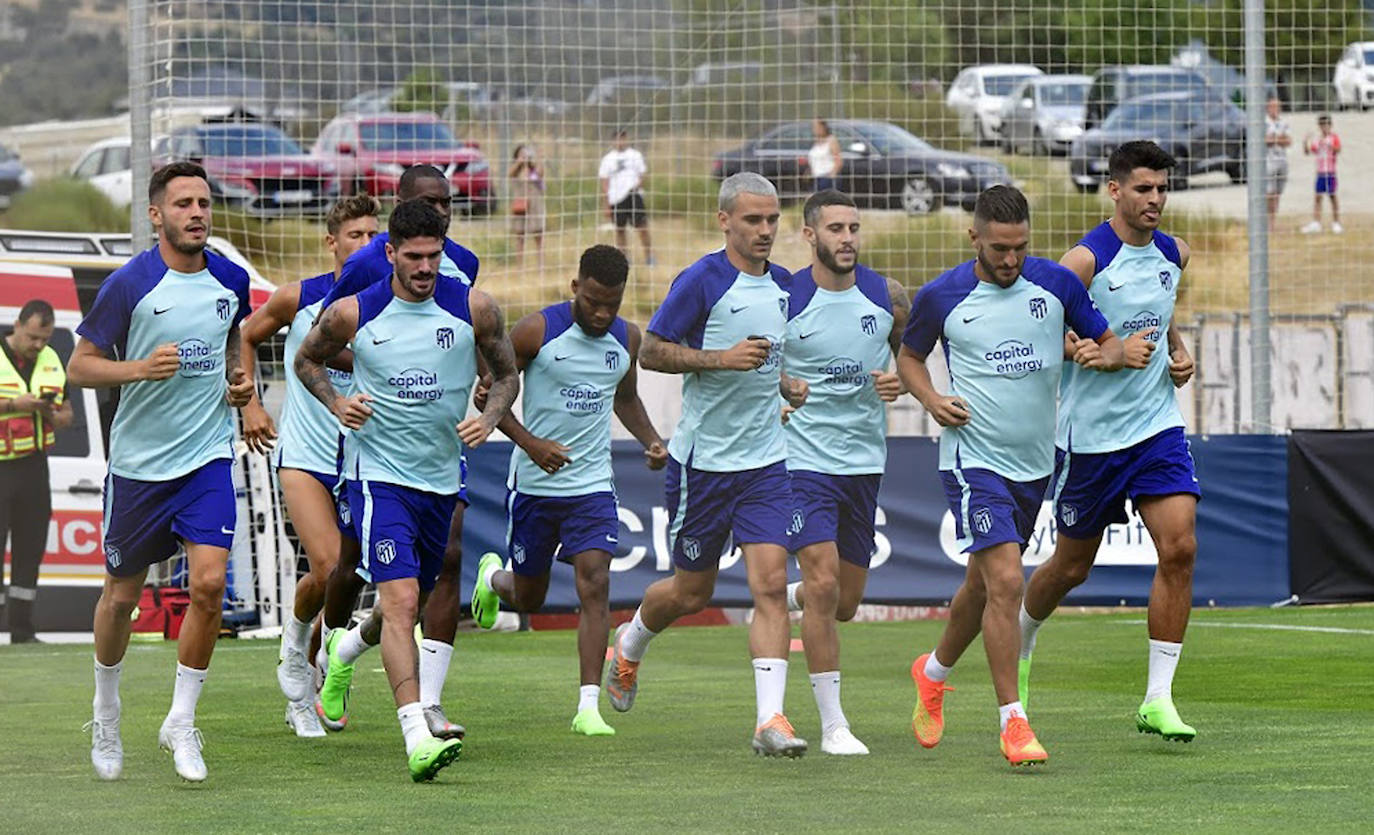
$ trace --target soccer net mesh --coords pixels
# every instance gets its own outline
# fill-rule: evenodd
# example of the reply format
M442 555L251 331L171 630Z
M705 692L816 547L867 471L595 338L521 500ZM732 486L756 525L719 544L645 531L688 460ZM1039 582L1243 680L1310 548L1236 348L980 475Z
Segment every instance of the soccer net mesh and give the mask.
M985 0L817 2L708 0L287 2L147 1L153 159L202 158L222 184L216 226L271 280L283 283L329 269L320 216L332 198L361 189L394 197L396 175L408 164L430 162L451 173L456 199L451 236L481 256L480 286L500 301L508 322L564 297L583 248L619 238L603 189L602 164L618 133L643 156L644 237L632 223L619 231L633 267L623 315L644 324L678 270L722 243L714 214L718 179L741 169L772 177L787 199L773 260L795 270L809 263L798 199L814 188L813 166L834 167L816 152L815 119L825 119L840 156L837 184L862 206L862 260L913 290L971 255L967 235L973 197L991 182L1015 182L1032 201L1032 253L1056 259L1112 211L1103 181L1107 152L1126 139L1156 139L1181 160L1162 228L1187 240L1193 255L1180 287L1177 315L1200 371L1179 398L1193 433L1374 426L1374 282L1367 269L1374 240L1374 113L1374 55L1369 14L1358 0L1270 0L1264 19L1266 93L1276 94L1291 144L1270 149L1270 166L1287 168L1268 242L1273 408L1267 424L1251 415L1249 215L1266 209L1247 195L1246 109L1266 106L1245 96L1243 3ZM1314 185L1331 162L1316 120L1325 111L1339 139L1340 227L1325 199L1313 221ZM933 434L933 426L909 398L891 412L894 433Z

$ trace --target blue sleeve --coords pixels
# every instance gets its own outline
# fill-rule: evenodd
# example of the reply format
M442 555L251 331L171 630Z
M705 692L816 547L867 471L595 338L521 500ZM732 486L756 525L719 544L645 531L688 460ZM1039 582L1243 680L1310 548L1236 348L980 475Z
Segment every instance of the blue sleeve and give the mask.
M693 272L681 274L672 284L665 299L652 318L648 326L648 331L667 341L678 343L696 341L688 347L699 348L704 324L709 312L704 293L704 274ZM694 335L696 340L689 340Z
M77 328L77 333L107 353L117 347L121 356L126 342L133 308L139 299L134 292L132 276L119 270L107 278L99 288L96 298L83 320Z
M961 287L946 274L922 287L917 293L912 304L912 309L901 342L922 359L930 354L937 342L943 335L943 325L952 309L969 294L972 288Z
M449 257L460 270L469 278L471 285L476 285L480 263L478 256L467 248L450 239L446 239L445 249Z
M239 282L235 290L239 302L238 306L238 310L233 320L233 327L237 327L252 312L249 288L249 282L245 274L242 281Z
M1059 298L1064 308L1066 325L1081 337L1095 340L1109 329L1109 323L1093 302L1087 290L1077 276L1066 268L1061 268L1062 272L1055 274L1055 278L1049 289Z
M368 246L356 252L346 260L339 277L325 296L321 306L322 312L338 299L357 294L372 284L371 246Z

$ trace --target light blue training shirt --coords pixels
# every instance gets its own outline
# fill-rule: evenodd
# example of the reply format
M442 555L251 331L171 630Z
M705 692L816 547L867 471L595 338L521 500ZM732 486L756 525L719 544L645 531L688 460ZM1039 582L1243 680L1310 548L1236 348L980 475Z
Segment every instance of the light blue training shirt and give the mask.
M286 379L286 395L281 415L279 436L272 462L279 468L290 468L337 475L340 425L333 413L308 390L294 372L294 358L321 309L322 301L334 284L335 275L331 272L300 281L297 311L290 325L284 347L283 359ZM352 375L348 372L328 367L328 374L335 388L345 394L351 389Z

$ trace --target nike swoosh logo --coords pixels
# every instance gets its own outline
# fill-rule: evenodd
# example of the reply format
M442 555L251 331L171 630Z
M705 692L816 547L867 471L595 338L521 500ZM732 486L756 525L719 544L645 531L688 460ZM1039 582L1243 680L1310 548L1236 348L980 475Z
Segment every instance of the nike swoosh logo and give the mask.
M385 339L379 340L374 337L371 343L375 346L383 344L392 341L395 337L390 337Z
M970 317L966 317L962 320L965 325L981 318L984 314L979 314L981 315Z
M222 526L221 529L221 533L227 535L233 535L234 531L231 529L227 529Z
M557 356L557 354L554 358L555 361L561 361L569 358L574 355L569 355Z
M730 311L733 315L746 309L750 305L745 305L740 307L731 307Z
M429 647L423 647L422 645L421 649L426 652L433 654L437 654L437 650Z
M1113 292L1123 288L1126 284L1113 285L1108 282L1108 288L1109 292Z
M155 315L160 315L167 312L175 306L169 306L169 307L161 309L154 308L153 313Z
M818 331L814 331L809 333L799 335L799 339L804 340L818 333Z
M609 535L605 537L607 541L613 544L618 543L618 539Z

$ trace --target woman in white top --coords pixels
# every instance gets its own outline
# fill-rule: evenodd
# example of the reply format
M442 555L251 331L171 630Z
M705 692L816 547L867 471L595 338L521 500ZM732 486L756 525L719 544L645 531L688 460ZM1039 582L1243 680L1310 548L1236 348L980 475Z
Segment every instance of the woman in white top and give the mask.
M822 119L816 119L813 124L814 143L808 152L808 166L813 182L813 191L838 188L838 179L843 163L839 142L831 132L826 121Z

